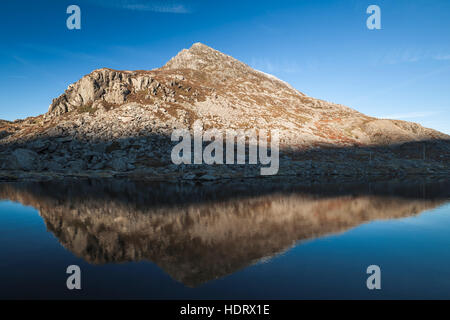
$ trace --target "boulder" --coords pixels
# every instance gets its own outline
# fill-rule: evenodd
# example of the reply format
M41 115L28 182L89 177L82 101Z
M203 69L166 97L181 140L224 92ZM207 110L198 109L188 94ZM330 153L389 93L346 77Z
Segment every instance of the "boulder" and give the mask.
M210 181L217 180L217 177L209 174L207 174L200 176L199 179L202 180Z
M75 161L71 161L67 164L69 168L73 171L81 171L85 169L86 167L85 162L84 162L81 160L73 160Z
M101 161L97 163L96 163L91 166L90 167L91 170L100 170L104 168L105 164L105 163Z
M63 165L60 163L54 160L50 160L45 162L45 166L44 167L50 171L55 172L61 171L63 169Z
M196 175L195 177L195 174L191 173L187 173L183 175L182 179L185 180L191 180L195 179Z
M128 162L126 158L120 157L122 158L117 158L113 159L110 163L111 167L116 171L126 171L128 167Z
M46 150L50 146L50 142L49 141L41 140L37 140L31 143L30 142L29 148L36 152L41 152Z
M9 169L20 169L28 171L33 170L39 167L39 155L35 152L31 150L25 149L17 149L13 151L9 159Z

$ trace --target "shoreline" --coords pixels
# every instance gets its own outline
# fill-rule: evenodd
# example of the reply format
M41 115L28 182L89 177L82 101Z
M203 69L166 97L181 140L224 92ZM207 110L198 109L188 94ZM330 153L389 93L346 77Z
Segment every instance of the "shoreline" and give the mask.
M88 170L78 171L70 170L48 171L24 170L0 170L0 182L25 181L46 181L68 179L126 179L134 181L165 182L204 182L250 180L294 180L299 183L364 182L417 179L435 180L444 179L450 179L450 166L443 162L418 160L374 161L370 164L353 161L339 162L331 161L294 161L287 164L281 162L278 174L270 176L259 175L260 166L205 165L183 166L172 165L164 167L146 167L128 171L100 170Z

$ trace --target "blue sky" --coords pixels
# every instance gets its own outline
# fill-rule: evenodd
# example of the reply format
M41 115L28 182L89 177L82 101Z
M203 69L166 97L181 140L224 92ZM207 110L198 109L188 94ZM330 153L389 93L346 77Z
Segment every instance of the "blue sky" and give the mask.
M348 106L372 116L397 118L420 123L450 134L450 0L330 0L254 1L212 0L208 1L82 0L43 0L38 1L2 1L0 13L1 24L0 63L0 118L12 120L46 112L51 100L61 94L69 84L95 69L102 67L127 70L156 68L161 66L182 49L190 47L194 42L202 42L234 57L261 71L273 74L308 95ZM67 30L66 25L66 9L71 3L81 7L81 30ZM374 3L381 8L381 30L368 30L366 26L366 8Z

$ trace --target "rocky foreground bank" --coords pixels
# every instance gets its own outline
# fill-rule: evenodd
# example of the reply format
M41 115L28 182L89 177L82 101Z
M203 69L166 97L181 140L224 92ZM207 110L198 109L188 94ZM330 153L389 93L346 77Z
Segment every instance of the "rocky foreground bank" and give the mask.
M43 140L17 146L4 147L0 154L2 161L0 165L0 180L6 181L27 180L48 180L68 177L89 178L128 178L134 180L163 181L186 180L210 181L228 179L253 178L273 178L273 176L261 176L260 169L262 165L197 165L173 164L170 157L172 142L167 138L136 138L103 144L90 144L63 138ZM443 142L429 143L405 144L393 147L323 149L309 150L302 152L281 152L279 170L275 177L295 177L304 182L353 181L373 181L422 177L435 178L450 177L449 145Z

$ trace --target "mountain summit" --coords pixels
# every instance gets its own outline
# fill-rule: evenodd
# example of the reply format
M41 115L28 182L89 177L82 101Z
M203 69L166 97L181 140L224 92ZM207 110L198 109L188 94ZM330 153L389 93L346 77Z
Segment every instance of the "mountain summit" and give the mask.
M182 50L162 67L154 70L121 71L104 68L95 70L69 86L65 92L53 100L47 113L41 116L13 122L0 122L0 145L10 151L15 147L29 149L29 144L38 145L33 149L44 155L44 164L28 166L44 170L75 168L98 170L132 171L143 166L164 166L170 164L170 152L162 149L171 142L155 142L155 139L163 140L170 136L174 129L183 128L192 130L195 120L201 120L205 129L253 129L278 130L280 134L280 149L295 158L308 159L304 154L307 150L319 150L325 148L337 148L342 151L333 153L333 157L352 148L397 146L405 143L432 142L441 143L435 156L446 154L450 137L435 130L425 128L418 124L404 121L372 118L345 106L310 97L274 76L255 70L234 58L200 43L195 43L191 48ZM4 168L16 168L15 161L26 153L22 154L2 162ZM86 157L78 144L87 147L95 145L95 154ZM55 158L53 154L66 149L69 142L73 145L64 153ZM33 154L35 160L41 154ZM47 163L58 163L53 166Z
M190 49L184 49L181 51L166 64L162 69L170 70L179 69L191 69L205 72L229 69L238 70L250 69L245 64L223 53L201 43L194 43Z

